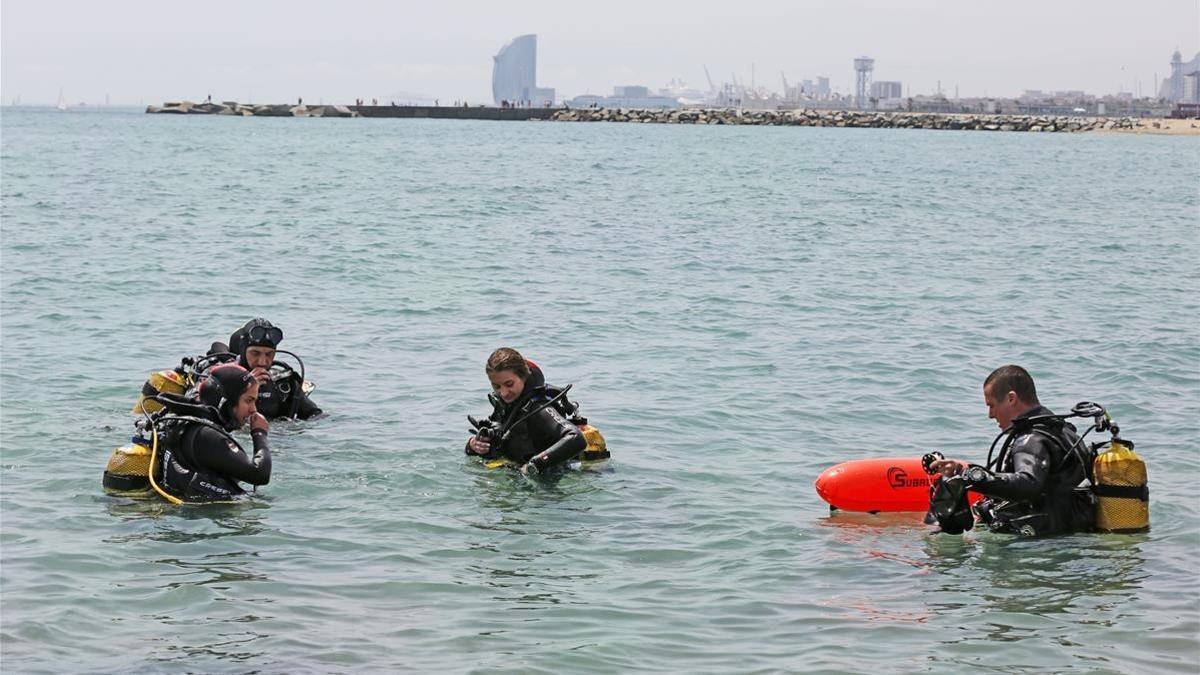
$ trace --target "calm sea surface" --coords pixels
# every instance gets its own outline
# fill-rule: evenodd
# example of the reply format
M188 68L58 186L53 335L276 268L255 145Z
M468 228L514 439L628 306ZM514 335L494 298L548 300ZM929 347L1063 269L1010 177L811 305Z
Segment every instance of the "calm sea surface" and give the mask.
M1200 139L837 129L148 116L134 111L65 112L6 108L0 116L0 403L0 583L0 667L7 672L547 672L1198 672L1200 661ZM1150 465L1153 531L1142 536L1086 535L1030 541L983 533L932 536L916 516L831 515L812 487L822 469L851 458L917 455L931 448L978 462L995 434L979 389L990 369L1013 361L1031 369L1044 402L1059 412L1084 399L1105 403ZM326 417L271 426L276 467L270 484L238 506L182 507L104 496L99 478L110 451L131 435L129 408L149 371L173 366L260 314L285 328L283 347L301 353ZM614 450L613 471L537 483L465 459L466 414L487 412L484 359L497 346L512 346L541 363L552 383L567 384Z

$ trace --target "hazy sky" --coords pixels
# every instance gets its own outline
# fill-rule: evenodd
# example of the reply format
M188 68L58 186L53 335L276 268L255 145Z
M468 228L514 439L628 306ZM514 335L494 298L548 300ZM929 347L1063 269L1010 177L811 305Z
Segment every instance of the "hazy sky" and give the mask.
M853 57L864 55L876 58L875 80L900 80L912 94L933 92L939 80L947 94L1015 96L1025 89L1082 89L1091 93L1156 92L1153 76L1166 77L1171 52L1178 47L1189 60L1200 48L1200 0L974 1L755 0L751 2L660 2L618 0L534 2L509 1L407 2L271 0L106 0L102 1L4 0L0 7L0 95L6 105L19 95L23 103L55 102L61 87L68 102L156 103L178 98L284 102L303 96L308 102L421 96L489 102L492 57L509 39L526 32L539 34L538 85L555 87L560 97L588 93L610 93L614 85L643 84L657 89L674 76L705 90L704 64L718 84L734 73L749 83L753 63L757 82L779 91L781 69L792 82L826 75L836 90L847 92L853 87Z

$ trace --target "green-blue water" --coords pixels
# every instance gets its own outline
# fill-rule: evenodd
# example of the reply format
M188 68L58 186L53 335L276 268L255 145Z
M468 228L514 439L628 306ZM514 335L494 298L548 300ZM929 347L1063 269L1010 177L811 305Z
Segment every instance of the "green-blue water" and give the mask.
M0 667L9 672L773 671L888 672L1196 672L1200 665L1200 422L1200 138L640 125L169 117L117 112L65 113L7 108L2 113L0 244L0 453L2 457ZM1043 402L1061 412L1084 398L1105 403L1150 465L1153 531L1142 536L1082 535L1028 542L985 533L932 537L915 516L831 515L811 486L820 470L849 458L919 454L930 448L978 462L995 433L979 389L990 369L1013 361L1033 371ZM325 418L272 425L273 481L241 506L182 508L104 496L99 478L110 451L130 436L129 408L149 371L173 366L258 314L284 327L284 346L303 355ZM462 455L467 413L487 412L484 358L496 346L514 346L543 365L552 383L567 384L614 449L613 471L540 484L481 468Z

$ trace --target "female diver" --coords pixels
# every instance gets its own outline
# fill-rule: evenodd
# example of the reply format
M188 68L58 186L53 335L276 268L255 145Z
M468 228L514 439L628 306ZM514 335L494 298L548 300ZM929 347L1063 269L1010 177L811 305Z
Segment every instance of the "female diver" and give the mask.
M522 474L535 475L573 459L585 451L588 444L579 428L565 417L555 404L565 400L565 391L547 387L544 376L538 367L512 348L499 348L490 355L485 370L493 390L489 397L494 409L489 418L476 424L479 432L467 442L466 451L490 459L505 459L520 466Z
M199 387L197 401L163 395L157 398L173 414L162 418L158 425L163 452L152 472L169 499L177 503L227 500L244 493L239 481L257 486L269 483L272 465L267 439L269 423L255 408L259 385L251 372L234 363L213 367ZM246 454L228 433L248 423L251 427L253 455Z

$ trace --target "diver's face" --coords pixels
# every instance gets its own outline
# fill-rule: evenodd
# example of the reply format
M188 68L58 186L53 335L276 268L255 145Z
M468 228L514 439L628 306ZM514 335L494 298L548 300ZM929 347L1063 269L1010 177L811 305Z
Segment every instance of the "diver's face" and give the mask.
M995 420L1001 429L1006 429L1020 413L1022 406L1015 392L1011 390L1001 396L997 396L991 385L986 385L983 390L989 418Z
M246 349L245 356L249 369L253 370L256 368L269 369L274 362L276 351L275 349L267 346L251 346Z
M488 374L489 380L494 392L506 403L512 403L522 394L524 386L524 380L513 371L509 370L502 370L500 371Z
M254 382L245 390L239 398L233 411L235 420L239 427L245 424L248 418L256 412L256 402L259 390L258 382Z

